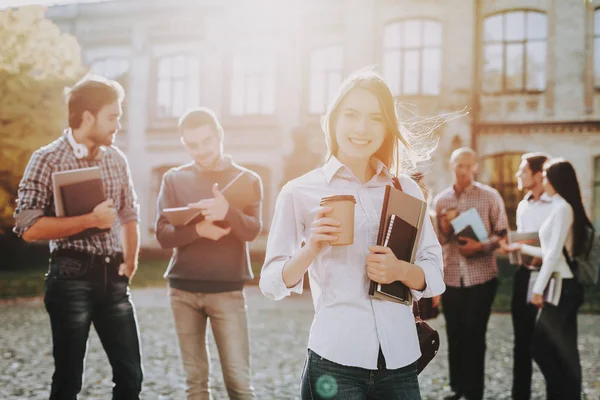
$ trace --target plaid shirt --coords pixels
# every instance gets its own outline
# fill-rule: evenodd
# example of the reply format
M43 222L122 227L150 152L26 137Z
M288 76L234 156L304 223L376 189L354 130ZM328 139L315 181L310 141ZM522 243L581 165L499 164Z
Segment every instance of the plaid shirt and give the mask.
M443 248L445 270L444 274L446 285L452 287L471 286L481 284L497 277L498 271L495 257L493 252L499 245L499 236L496 234L508 229L508 222L504 203L498 191L490 187L474 181L462 194L458 195L452 186L440 193L434 200L436 215L441 215L448 209L456 209L460 212L464 212L472 208L476 208L484 223L488 236L488 240L484 242L484 249L482 253L466 258L459 253L459 246L457 238L452 234L445 236L438 228L438 236Z
M34 152L26 168L18 189L17 206L14 213L15 221L14 232L20 236L42 217L56 217L52 185L52 176L54 172L98 166L100 168L107 198L112 199L118 214L118 218L109 232L94 235L76 239L63 238L50 241L50 253L60 249L70 249L93 254L112 254L122 251L118 233L118 226L134 221L139 221L139 207L131 176L130 170L124 154L116 146L105 147L101 149L104 153L102 159L77 159L65 135Z

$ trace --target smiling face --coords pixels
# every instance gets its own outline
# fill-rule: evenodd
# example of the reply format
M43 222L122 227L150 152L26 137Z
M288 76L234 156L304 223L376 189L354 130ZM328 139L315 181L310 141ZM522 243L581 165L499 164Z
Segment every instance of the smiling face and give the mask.
M181 139L187 152L196 164L204 168L208 168L214 165L221 159L222 153L222 142L218 132L210 125L203 125L198 127L186 129L183 130Z
M369 160L381 146L385 137L386 129L381 106L376 95L366 89L356 88L349 92L339 106L339 112L335 124L335 140L337 141L338 149L336 156L340 161L344 163L350 160Z

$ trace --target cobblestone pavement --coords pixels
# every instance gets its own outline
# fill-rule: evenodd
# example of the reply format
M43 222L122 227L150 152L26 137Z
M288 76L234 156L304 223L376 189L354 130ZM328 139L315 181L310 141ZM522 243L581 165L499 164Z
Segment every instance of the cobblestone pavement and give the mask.
M249 308L253 377L258 399L298 399L300 375L306 352L307 335L314 312L309 292L276 303L263 298L257 287L247 287L246 292ZM40 298L0 304L0 399L46 399L53 367L49 321ZM141 330L145 373L143 399L184 399L184 378L179 361L172 320L165 289L140 289L133 292ZM486 399L509 399L512 376L512 327L509 315L494 314L489 324L486 378ZM584 386L588 399L600 399L600 316L580 316L580 349L584 374ZM97 336L93 331L89 343L84 386L80 399L109 399L112 386L110 368ZM440 353L419 378L424 399L439 399L449 392L447 373L447 351L443 321L441 317L431 323L440 330L442 341ZM215 399L227 399L215 346L211 336L210 346L213 369L212 387ZM542 376L536 368L534 379L534 399L544 399L544 385Z

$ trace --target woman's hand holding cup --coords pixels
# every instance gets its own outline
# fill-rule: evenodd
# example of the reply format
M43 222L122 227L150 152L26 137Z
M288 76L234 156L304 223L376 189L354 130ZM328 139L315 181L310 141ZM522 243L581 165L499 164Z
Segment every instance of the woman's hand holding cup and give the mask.
M332 211L332 207L319 207L315 219L311 225L311 233L306 246L316 255L322 250L323 246L338 239L338 233L342 232L341 222L335 219L324 216Z

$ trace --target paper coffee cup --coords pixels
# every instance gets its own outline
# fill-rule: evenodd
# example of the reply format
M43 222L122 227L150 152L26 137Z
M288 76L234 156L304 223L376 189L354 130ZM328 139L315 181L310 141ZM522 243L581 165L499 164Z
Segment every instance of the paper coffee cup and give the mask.
M326 214L326 216L337 220L341 222L342 231L337 234L338 239L329 243L333 246L341 246L353 244L354 236L354 210L356 201L353 195L335 195L333 196L328 196L321 199L320 205L326 207L331 207L332 211Z

